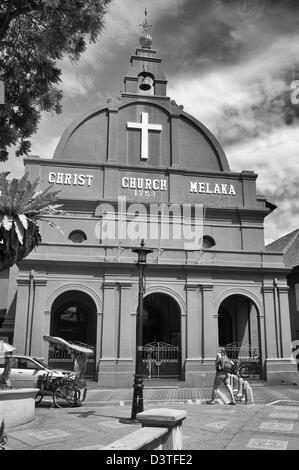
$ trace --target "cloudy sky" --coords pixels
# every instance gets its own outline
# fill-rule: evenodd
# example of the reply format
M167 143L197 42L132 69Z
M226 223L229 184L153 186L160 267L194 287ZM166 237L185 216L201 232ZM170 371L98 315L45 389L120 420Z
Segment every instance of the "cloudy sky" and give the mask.
M153 46L163 59L163 69L168 79L168 95L208 127L220 141L227 155L231 169L235 171L253 170L258 173L258 193L264 195L279 207L265 220L265 234L267 243L299 227L299 105L290 101L299 101L299 0L146 0L112 0L106 19L105 30L97 43L89 46L77 64L71 64L68 58L62 61L63 114L59 115L45 114L33 139L32 154L37 154L44 158L51 158L62 132L83 111L95 106L95 102L105 103L108 96L116 96L122 89L122 79L127 71L130 57L138 45L145 5L148 10L148 19L152 26ZM13 152L8 162L0 165L0 171L10 168L13 176L21 176L24 171L22 159L14 157Z

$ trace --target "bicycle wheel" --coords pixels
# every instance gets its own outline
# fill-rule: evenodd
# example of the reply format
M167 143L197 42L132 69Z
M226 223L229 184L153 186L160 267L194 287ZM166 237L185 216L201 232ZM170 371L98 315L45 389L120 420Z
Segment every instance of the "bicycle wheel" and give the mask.
M53 399L55 406L59 408L67 406L75 406L76 402L76 398L77 396L75 388L71 385L67 384L63 384L55 389L53 393Z

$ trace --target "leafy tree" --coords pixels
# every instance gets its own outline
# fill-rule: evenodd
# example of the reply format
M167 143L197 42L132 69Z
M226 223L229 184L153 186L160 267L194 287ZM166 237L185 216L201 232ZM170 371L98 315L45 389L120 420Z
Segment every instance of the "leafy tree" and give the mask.
M57 61L67 56L73 61L77 61L86 48L88 42L95 42L103 29L103 19L111 0L1 0L0 5L0 79L5 83L5 105L0 105L0 161L6 161L8 157L8 146L17 145L16 155L27 155L30 149L30 138L37 130L42 111L50 111L61 112L62 91L57 86L61 80L61 71L57 65Z
M28 172L20 179L7 180L8 172L0 173L0 272L13 265L19 262L29 254L41 241L41 237L37 220L45 220L48 224L57 228L61 231L61 229L51 221L45 219L45 215L56 215L63 212L58 208L62 206L56 204L59 191L54 191L50 192L51 186L43 191L37 189L39 179L31 183L28 179Z

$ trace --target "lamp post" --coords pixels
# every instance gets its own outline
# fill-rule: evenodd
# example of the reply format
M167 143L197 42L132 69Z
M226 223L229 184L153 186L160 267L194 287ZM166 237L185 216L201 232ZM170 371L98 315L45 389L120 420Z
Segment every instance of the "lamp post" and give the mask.
M146 258L148 254L153 252L153 250L146 248L143 238L139 247L132 249L132 253L137 253L138 257L137 265L139 269L139 279L138 302L138 308L136 326L136 355L135 362L134 389L132 406L131 417L131 422L136 422L136 414L143 411L143 382L142 365L143 353L142 349L143 345L143 305L144 283L144 268L146 264Z

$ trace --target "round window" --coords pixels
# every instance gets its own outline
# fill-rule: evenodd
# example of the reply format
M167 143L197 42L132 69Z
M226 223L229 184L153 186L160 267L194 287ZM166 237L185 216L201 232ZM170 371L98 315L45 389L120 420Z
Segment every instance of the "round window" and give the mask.
M79 230L78 230L71 232L69 236L69 240L70 240L74 243L81 243L86 240L87 240L87 238L84 232Z

